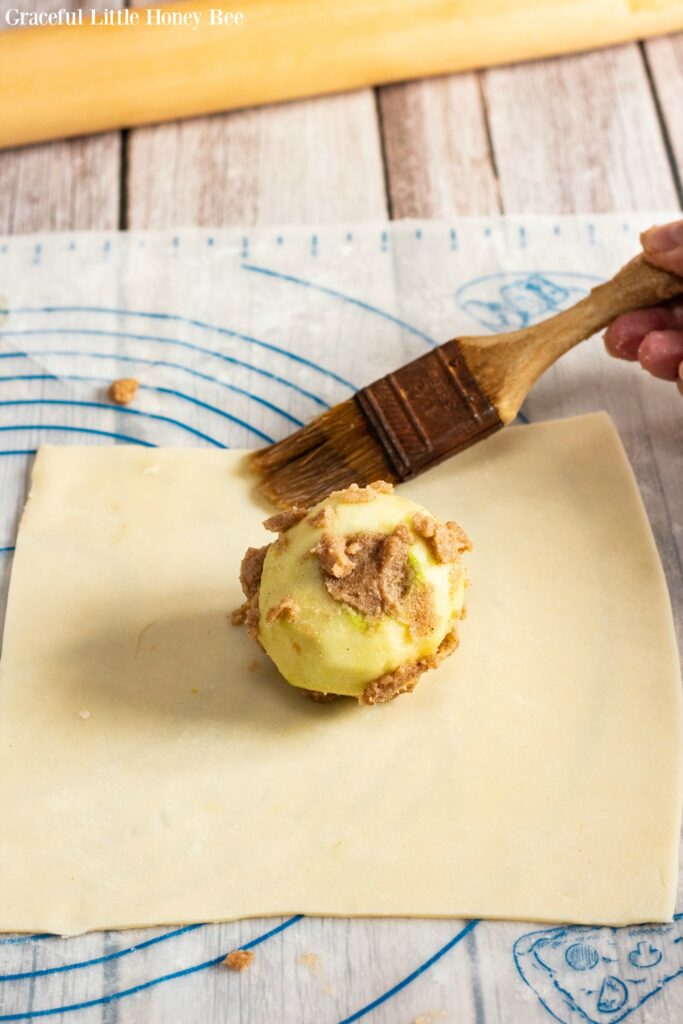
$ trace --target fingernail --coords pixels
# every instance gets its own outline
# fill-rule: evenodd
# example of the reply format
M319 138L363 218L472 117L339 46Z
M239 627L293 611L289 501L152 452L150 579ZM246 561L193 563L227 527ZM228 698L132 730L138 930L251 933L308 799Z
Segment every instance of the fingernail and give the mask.
M683 220L675 223L654 227L643 233L642 238L642 244L646 250L655 253L662 253L671 251L683 246Z

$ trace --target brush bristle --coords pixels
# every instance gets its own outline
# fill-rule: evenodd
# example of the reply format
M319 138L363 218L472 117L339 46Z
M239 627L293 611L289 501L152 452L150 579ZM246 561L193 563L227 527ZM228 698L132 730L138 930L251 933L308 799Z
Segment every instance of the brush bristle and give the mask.
M261 492L279 507L304 506L314 504L332 491L344 488L355 482L363 486L380 479L396 482L397 478L389 464L365 417L353 399L349 399L321 415L287 438L253 453L249 460L251 468L262 477Z

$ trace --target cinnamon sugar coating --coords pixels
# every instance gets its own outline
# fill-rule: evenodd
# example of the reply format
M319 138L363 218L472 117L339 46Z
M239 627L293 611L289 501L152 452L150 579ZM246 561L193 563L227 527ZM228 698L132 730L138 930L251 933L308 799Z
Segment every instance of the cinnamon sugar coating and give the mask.
M281 616L290 620L295 619L299 611L299 607L296 601L290 596L285 596L282 600L268 610L266 614L266 622L271 623Z
M303 519L306 515L308 510L294 507L277 513L266 519L263 523L264 528L270 532L277 533L284 533L290 529Z
M354 483L345 489L333 492L330 496L330 498L344 504L359 503L363 503L372 501L376 498L378 494L392 494L394 490L393 484L382 480L377 480L361 489L358 484Z
M457 561L462 553L472 549L471 541L465 532L457 523L450 521L442 523L433 517L422 513L416 513L413 517L412 523L415 531L429 543L432 553L436 561L442 564Z
M243 558L240 569L240 581L246 600L231 616L232 623L237 626L246 624L250 636L258 641L259 603L259 590L265 557L271 545L266 545L259 548L249 547Z
M336 517L334 508L330 504L325 504L312 516L309 521L314 528L328 529L332 527Z
M457 649L459 642L456 628L454 626L444 639L434 655L422 658L415 662L403 664L393 671L382 676L368 684L359 700L361 704L371 705L388 702L403 693L412 692L423 673L438 666L442 661Z
M370 618L389 615L406 624L415 636L427 635L434 626L435 618L432 584L415 584L407 555L415 538L407 525L401 524L390 534L364 532L351 535L347 539L326 533L312 552L320 557L324 584L331 597Z
M319 542L312 548L310 553L318 557L324 574L336 579L341 579L353 572L354 564L347 553L346 542L344 537L325 531Z

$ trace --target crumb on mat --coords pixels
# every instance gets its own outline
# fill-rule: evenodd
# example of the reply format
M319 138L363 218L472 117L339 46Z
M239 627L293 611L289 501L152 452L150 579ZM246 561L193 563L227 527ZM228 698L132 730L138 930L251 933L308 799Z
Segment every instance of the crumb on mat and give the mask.
M312 974L317 974L320 970L320 956L317 954L309 952L300 956L298 962L307 967Z
M139 387L139 383L136 379L130 378L121 378L112 382L109 388L108 393L110 400L116 404L125 405L133 401Z
M250 951L240 949L229 952L222 963L231 970L239 972L248 967L253 961L255 954Z

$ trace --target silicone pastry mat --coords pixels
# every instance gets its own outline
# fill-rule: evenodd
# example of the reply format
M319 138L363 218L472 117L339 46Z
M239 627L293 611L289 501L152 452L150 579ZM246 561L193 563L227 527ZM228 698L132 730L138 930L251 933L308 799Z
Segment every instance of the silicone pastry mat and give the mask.
M24 497L32 453L39 443L126 443L247 447L277 437L382 373L454 334L507 329L535 321L570 303L633 254L639 230L667 214L642 217L481 221L142 235L57 235L0 240L0 291L7 301L0 329L0 570L6 591L17 519ZM0 937L0 1021L48 1018L78 1021L242 1021L247 1022L456 1021L471 1022L614 1021L679 1021L683 1013L683 920L657 927L565 928L477 921L329 920L296 918L107 933L62 940L39 935ZM616 421L634 462L677 603L681 578L668 504L677 484L665 465L675 437L680 451L680 414L672 390L610 360L592 343L575 351L539 385L523 411L531 421L606 406ZM111 410L102 396L108 380L133 375L143 383L135 408ZM258 958L240 977L215 967L228 949L257 947Z

